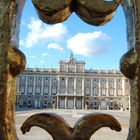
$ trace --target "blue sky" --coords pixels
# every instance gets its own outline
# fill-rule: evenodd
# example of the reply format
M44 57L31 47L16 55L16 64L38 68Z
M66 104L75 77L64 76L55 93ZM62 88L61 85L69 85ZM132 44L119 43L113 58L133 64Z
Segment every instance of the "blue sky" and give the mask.
M27 63L26 67L46 67L57 68L59 60L67 60L70 56L71 52L73 52L74 56L77 60L84 60L86 63L86 69L92 68L93 69L119 69L119 61L122 55L127 51L126 34L126 28L124 14L122 8L123 7L119 7L114 16L112 20L108 23L102 26L97 27L89 25L81 20L74 12L66 21L55 25L49 25L45 24L41 21L39 19L36 13L35 9L30 0L27 0L23 12L21 21L20 40L20 44L19 48L23 51L26 56Z

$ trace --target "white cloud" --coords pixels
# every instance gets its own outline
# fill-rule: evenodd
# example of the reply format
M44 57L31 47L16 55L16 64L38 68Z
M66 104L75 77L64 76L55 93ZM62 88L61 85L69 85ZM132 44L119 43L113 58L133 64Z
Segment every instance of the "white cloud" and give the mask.
M79 33L69 39L68 38L67 45L68 49L72 50L74 54L76 54L83 55L88 57L96 55L103 53L108 50L109 42L110 38L107 34L100 31L96 32L88 33Z
M59 44L55 43L49 43L48 45L48 49L55 49L61 51L59 52L63 52L64 51L64 47L63 49Z
M35 59L37 57L34 55L32 55L29 57Z
M47 56L49 54L47 53L42 53L42 56Z
M43 64L46 62L43 60L41 60L40 63Z
M26 40L26 47L30 48L31 47L32 47L37 44L44 43L51 41L56 41L56 42L63 38L67 33L67 30L65 26L61 23L53 25L49 25L45 24L38 19L31 18L31 22L28 25L29 32L28 32Z

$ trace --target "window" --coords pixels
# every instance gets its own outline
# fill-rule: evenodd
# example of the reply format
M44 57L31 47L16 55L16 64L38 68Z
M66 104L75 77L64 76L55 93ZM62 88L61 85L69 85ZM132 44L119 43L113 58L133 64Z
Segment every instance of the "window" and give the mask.
M60 89L60 93L65 93L65 87L61 87Z
M66 70L66 65L65 64L61 64L60 69L60 71L65 72Z
M114 87L114 78L109 78L109 87L112 88Z
M68 71L71 72L75 72L75 65L73 64L69 64L69 66L67 67L69 67Z
M125 95L127 95L128 96L130 92L130 90L129 86L125 86Z
M112 96L114 95L114 89L110 89L109 91L109 95Z
M94 106L97 106L98 105L97 101L94 101Z
M92 94L93 96L97 96L98 94L98 89L97 88L93 88Z
M117 95L120 96L122 95L122 90L120 89L117 90Z
M107 81L107 79L105 78L101 78L101 87L106 87Z
M43 104L45 105L43 106L47 106L47 99L45 99Z
M28 82L33 82L34 81L34 77L33 76L29 76L28 78Z
M25 82L26 78L25 76L20 76L20 80L21 82Z
M52 88L52 94L56 94L57 92L57 88L58 87L54 86Z
M37 77L36 78L36 82L39 82L40 83L42 79L43 78L39 76Z
M49 77L44 77L44 83L50 82L49 81L50 78Z
M31 99L28 99L27 104L30 108L31 105Z
M75 93L74 92L74 88L73 87L69 87L68 89L68 93L71 94Z
M49 94L49 87L48 86L44 86L43 93L45 94Z
M106 89L102 89L101 91L101 95L104 96L106 96Z
M55 77L53 77L52 82L57 82L57 78Z
M41 94L41 86L36 86L35 91L36 94Z
M81 64L77 64L77 72L83 72L84 68L85 67Z
M85 90L85 94L88 95L90 95L90 88L86 88Z
M19 92L22 94L24 94L25 90L25 87L24 86L20 86L19 88Z
M28 94L32 94L33 92L33 87L32 86L28 86L27 91Z

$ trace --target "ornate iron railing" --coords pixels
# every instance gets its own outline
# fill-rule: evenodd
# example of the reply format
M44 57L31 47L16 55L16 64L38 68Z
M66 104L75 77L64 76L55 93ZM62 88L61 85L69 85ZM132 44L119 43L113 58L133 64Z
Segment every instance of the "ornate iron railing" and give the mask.
M16 77L24 70L25 64L25 57L23 53L18 49L20 19L25 0L0 0L0 140L18 140L15 127L15 118L14 114L15 110L15 103L16 91L15 87L16 83ZM125 76L129 78L131 85L131 91L130 95L131 99L131 110L130 127L129 131L128 140L140 140L140 51L139 47L140 37L139 33L140 29L140 0L122 0L122 5L124 9L126 17L127 27L128 43L129 49L132 48L129 52L125 54L121 60L121 69ZM102 0L32 0L33 3L41 20L46 23L50 24L54 24L65 20L74 12L84 21L89 24L98 26L106 23L111 20L115 11L121 2L121 0L104 1ZM118 121L112 116L105 114L88 114L81 118L75 125L72 129L61 117L56 114L49 113L51 114L37 114L30 117L24 122L21 128L23 133L29 131L32 126L38 126L44 129L50 133L54 139L58 140L62 139L69 140L88 140L93 133L100 128L106 126L117 131L121 131L121 127ZM132 29L132 32L129 31Z

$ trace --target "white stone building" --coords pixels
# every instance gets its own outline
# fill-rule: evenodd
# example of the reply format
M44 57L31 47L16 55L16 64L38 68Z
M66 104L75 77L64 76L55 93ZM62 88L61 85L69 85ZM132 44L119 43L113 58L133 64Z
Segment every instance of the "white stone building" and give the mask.
M59 62L59 69L39 68L27 68L17 79L17 105L21 107L47 108L71 109L104 109L102 110L111 109L122 109L124 110L129 109L129 88L130 90L129 81L119 71L115 70L91 70L93 69L87 70L85 68L85 61L77 61L72 55L68 60Z

